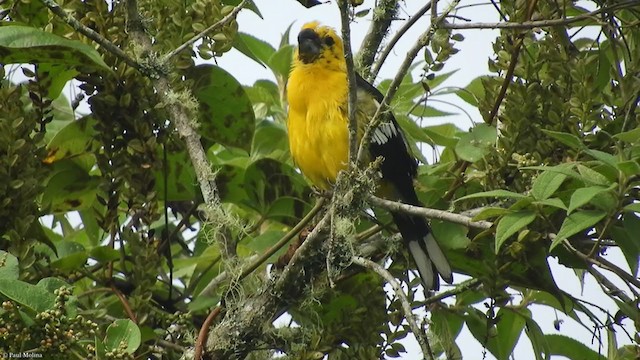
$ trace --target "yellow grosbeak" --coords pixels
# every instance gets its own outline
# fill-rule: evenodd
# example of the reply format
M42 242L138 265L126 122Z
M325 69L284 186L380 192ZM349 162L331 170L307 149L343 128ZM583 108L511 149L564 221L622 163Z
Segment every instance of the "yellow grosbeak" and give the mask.
M332 28L313 22L304 25L298 36L298 47L294 55L293 65L288 84L288 131L290 150L294 161L306 177L319 189L329 189L334 184L339 171L347 168L349 146L347 104L348 93L346 63L344 57L342 40ZM389 199L420 206L413 184L417 171L417 162L411 153L403 132L392 114L386 113L384 120L374 131L368 150L368 159L383 158L380 168L382 177L379 195ZM452 273L449 263L431 233L430 227L424 218L393 211L392 216L415 263L426 291L439 289L438 274L448 283L452 283ZM356 74L357 96L356 117L360 142L365 128L382 102L383 96L377 89L360 76Z

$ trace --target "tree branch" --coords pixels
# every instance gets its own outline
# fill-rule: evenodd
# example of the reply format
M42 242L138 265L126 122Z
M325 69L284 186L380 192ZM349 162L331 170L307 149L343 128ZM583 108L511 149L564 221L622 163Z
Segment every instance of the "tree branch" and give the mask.
M397 0L380 0L373 11L373 18L367 33L364 38L360 49L356 56L355 63L360 70L363 78L371 80L369 70L374 61L376 53L388 31L392 21L396 16L398 12Z
M594 19L595 16L605 12L634 7L638 5L637 0L632 0L609 6L602 7L598 9L585 14L575 16L570 18L541 20L520 22L504 22L486 23L482 22L466 23L445 23L440 27L447 29L522 29L520 30L545 27L560 26L566 25L585 20ZM596 17L595 21L599 21Z
M347 0L339 0L338 3L340 11L344 56L346 64L348 92L347 112L348 116L349 144L349 168L355 165L356 161L357 147L357 134L356 111L357 109L356 80L353 57L351 48L350 25L350 21L349 4Z
M402 288L393 275L380 265L363 257L355 256L351 259L353 263L371 270L375 272L383 278L393 289L400 300L405 317L421 348L423 355L427 355L432 360L434 359L434 356L425 333L422 328L418 324L415 315L413 314L411 306Z
M493 224L487 221L473 221L472 218L466 216L453 213L446 211L421 207L406 204L383 199L372 195L368 198L368 202L373 205L381 207L394 212L402 212L427 218L432 219L444 220L450 222L462 225L471 228L475 228L483 230L489 229Z

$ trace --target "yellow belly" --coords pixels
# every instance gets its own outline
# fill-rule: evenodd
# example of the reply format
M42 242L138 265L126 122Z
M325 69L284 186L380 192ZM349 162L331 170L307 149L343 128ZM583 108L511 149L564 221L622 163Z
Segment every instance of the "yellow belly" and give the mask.
M348 153L348 129L347 120L343 112L346 96L346 81L344 73L313 69L298 69L292 72L289 81L288 95L289 105L288 127L290 150L294 161L306 177L317 187L323 189L329 189L335 182L338 172L347 167Z
M316 116L308 112L305 119L290 118L289 130L290 134L290 146L292 157L304 175L316 186L322 189L329 189L335 182L338 172L347 167L348 153L348 138L347 125L342 116L331 115L324 113L328 116Z

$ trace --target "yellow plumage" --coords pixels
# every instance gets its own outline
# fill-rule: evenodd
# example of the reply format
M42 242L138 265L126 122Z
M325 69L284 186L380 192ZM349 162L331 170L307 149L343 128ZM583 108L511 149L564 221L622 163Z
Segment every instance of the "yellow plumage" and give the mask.
M288 99L289 105L288 128L291 153L294 161L306 177L316 186L322 189L329 189L331 184L335 182L338 172L346 167L348 156L348 126L344 111L347 95L346 80L346 68L344 60L340 61L343 54L340 39L333 33L335 42L341 45L335 47L335 51L329 49L323 50L323 55L315 62L308 64L303 63L296 54L293 67L288 84ZM309 23L304 28L316 28L318 23ZM321 37L330 36L328 29L324 33L318 32Z

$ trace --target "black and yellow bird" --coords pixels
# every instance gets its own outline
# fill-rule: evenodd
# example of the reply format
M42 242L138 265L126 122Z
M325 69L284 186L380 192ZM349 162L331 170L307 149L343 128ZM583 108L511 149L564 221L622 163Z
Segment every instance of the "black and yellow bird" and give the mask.
M329 189L334 184L339 171L347 168L349 146L347 104L348 93L346 65L342 40L332 28L312 22L304 25L298 36L298 47L295 53L287 90L289 107L288 130L290 149L294 162L311 182L320 189ZM417 171L417 161L412 155L402 130L390 113L374 132L369 147L369 160L382 157L380 168L382 176L379 195L389 199L420 206L413 184ZM424 218L393 211L392 216L415 263L426 291L439 289L438 275L448 283L452 283L452 273L449 263L431 233L430 227ZM383 95L372 85L356 74L357 92L357 104L356 117L360 142L366 126L373 116L383 99Z

